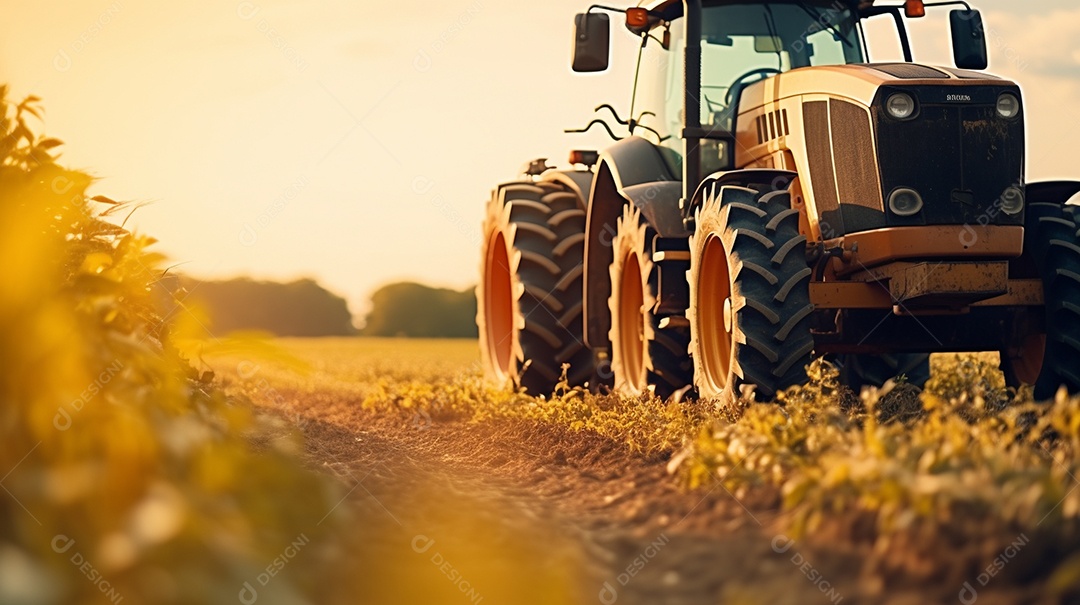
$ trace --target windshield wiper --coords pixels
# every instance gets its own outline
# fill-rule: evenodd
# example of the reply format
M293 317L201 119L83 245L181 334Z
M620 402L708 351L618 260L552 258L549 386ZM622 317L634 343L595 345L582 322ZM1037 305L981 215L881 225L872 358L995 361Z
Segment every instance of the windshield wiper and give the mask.
M834 36L846 46L850 48L854 47L852 43L844 37L836 27L831 23L829 19L821 20L821 13L801 0L796 0L795 4L810 16L815 22L824 24Z

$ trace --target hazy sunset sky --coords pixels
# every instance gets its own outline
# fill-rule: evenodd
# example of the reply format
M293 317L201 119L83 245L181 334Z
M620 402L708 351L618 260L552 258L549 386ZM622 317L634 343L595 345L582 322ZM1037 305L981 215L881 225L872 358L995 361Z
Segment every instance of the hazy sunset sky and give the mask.
M101 177L94 191L119 199L153 202L134 214L133 225L161 240L160 249L195 277L244 275L280 279L310 276L349 299L355 313L362 312L372 289L402 278L461 289L477 280L482 208L492 186L515 177L526 160L544 156L562 164L570 148L603 148L607 137L562 134L562 128L584 125L601 101L628 108L636 42L616 26L613 70L601 75L576 76L568 69L573 15L589 6L584 0L527 3L492 0L370 2L271 0L190 0L186 2L84 0L7 3L0 26L0 80L10 83L15 99L32 93L44 98L47 134L64 139L63 162ZM1070 117L1080 97L1080 9L1069 0L1032 3L986 0L977 3L990 30L991 72L1018 80L1025 91L1029 134L1028 179L1080 176L1070 145L1080 139L1080 121ZM915 27L915 60L949 65L947 10L933 9ZM873 29L890 42L872 47L872 59L896 58L889 30Z

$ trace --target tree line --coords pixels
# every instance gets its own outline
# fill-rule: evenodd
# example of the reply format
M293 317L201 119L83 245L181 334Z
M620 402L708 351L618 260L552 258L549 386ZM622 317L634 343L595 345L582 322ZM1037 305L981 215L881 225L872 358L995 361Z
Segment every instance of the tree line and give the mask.
M201 310L209 317L211 331L217 336L239 331L264 331L280 336L306 337L363 335L368 336L430 338L469 338L478 335L475 320L477 307L473 288L459 291L406 282L389 284L376 290L371 297L371 307L361 327L357 327L345 299L324 288L313 279L302 279L286 283L239 278L215 281L202 281L182 277L173 282L185 291L184 304Z

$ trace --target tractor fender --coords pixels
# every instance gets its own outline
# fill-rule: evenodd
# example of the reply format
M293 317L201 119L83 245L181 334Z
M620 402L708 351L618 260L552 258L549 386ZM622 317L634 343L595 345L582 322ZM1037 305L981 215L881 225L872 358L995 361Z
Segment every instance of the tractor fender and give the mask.
M1035 203L1049 203L1064 204L1080 192L1080 181L1041 181L1043 182L1026 183L1026 198L1028 204Z
M735 186L746 187L757 190L762 193L767 192L787 190L793 180L798 176L796 172L776 169L745 169L713 173L704 179L692 197L686 213L688 228L692 230L692 220L697 209L704 203L706 195L715 188L716 190L724 186Z
M594 175L591 171L585 170L548 170L539 177L540 182L552 182L561 184L577 195L584 210L585 202L588 198L591 188Z
M679 205L683 190L681 181L660 181L651 183L645 183L625 188L622 194L639 209L646 220L656 231L658 236L664 238L688 238L691 233L686 230L682 220L682 216Z
M631 136L616 143L600 154L587 205L583 304L586 329L584 334L587 345L594 349L607 349L610 345L608 333L610 326L608 300L611 294L609 267L613 261L612 243L616 232L617 223L625 204L632 203L641 209L643 215L662 237L684 233L678 204L682 193L681 183L672 172L654 144L640 137Z
M501 196L502 190L509 186L520 185L531 185L537 182L550 182L562 185L577 196L582 209L585 209L585 201L588 197L593 179L593 173L585 170L549 170L542 173L536 181L530 179L504 182L497 185L494 189L494 193Z

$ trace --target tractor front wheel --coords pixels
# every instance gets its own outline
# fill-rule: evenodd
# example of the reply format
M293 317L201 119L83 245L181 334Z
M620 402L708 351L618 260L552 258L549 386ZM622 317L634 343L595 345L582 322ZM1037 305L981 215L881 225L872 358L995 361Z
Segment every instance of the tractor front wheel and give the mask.
M752 385L759 396L768 399L784 388L804 382L814 346L811 330L810 273L805 254L806 238L798 232L799 211L791 208L789 192L783 191L761 194L751 189L727 186L711 194L696 214L696 229L691 241L690 298L689 318L691 334L690 352L695 366L694 381L702 398L718 398L721 405L735 412L744 387Z

